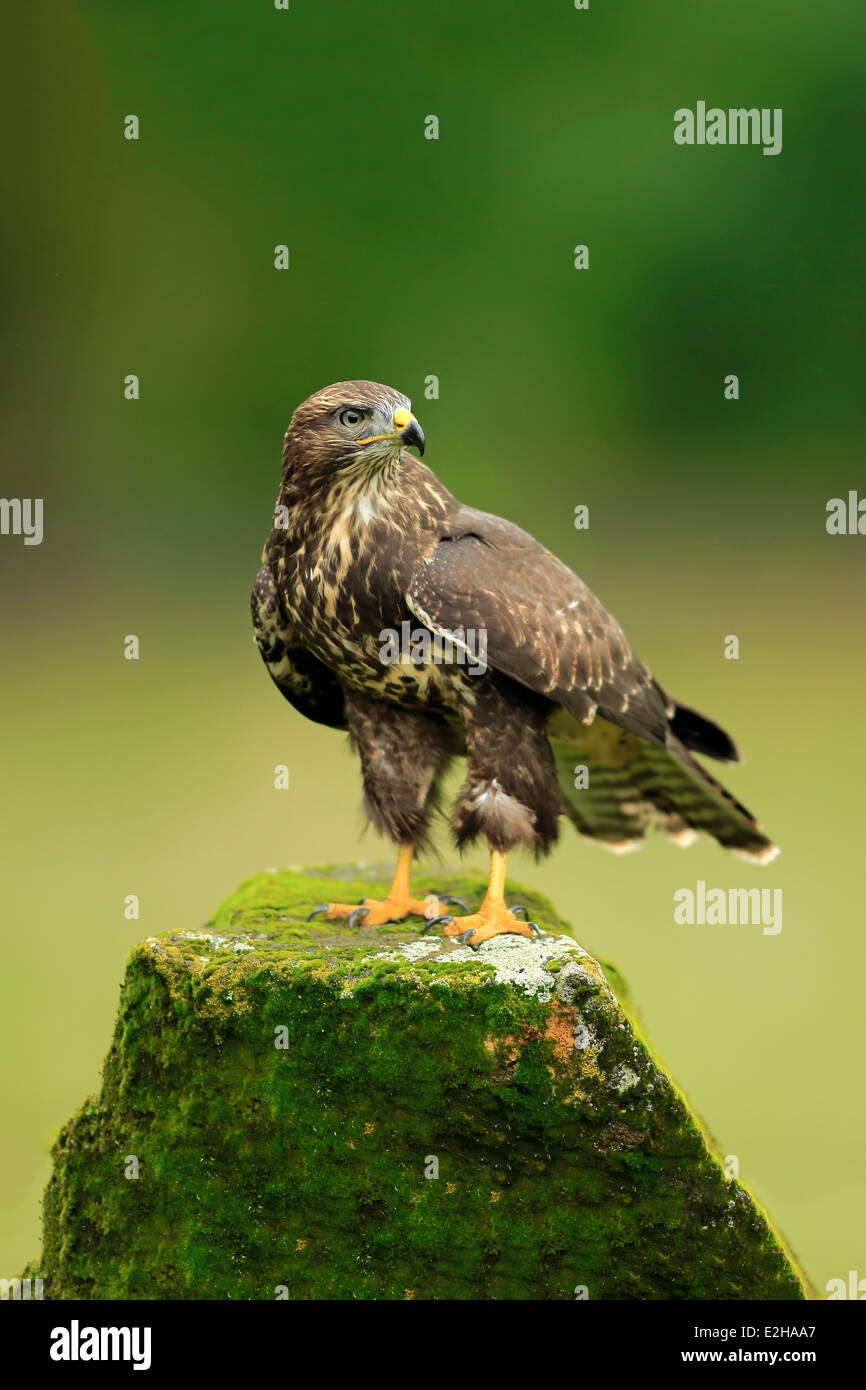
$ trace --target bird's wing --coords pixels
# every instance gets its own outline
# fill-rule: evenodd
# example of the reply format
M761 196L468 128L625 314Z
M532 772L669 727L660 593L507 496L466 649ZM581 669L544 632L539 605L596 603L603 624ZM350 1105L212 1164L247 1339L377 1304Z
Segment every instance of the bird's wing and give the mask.
M270 565L266 563L259 570L251 597L252 614L255 639L270 675L287 700L301 713L311 720L339 729L347 729L342 688L328 668L306 649L293 631L279 600L279 590Z
M597 711L610 721L660 745L665 745L674 708L643 662L631 650L618 624L577 576L529 534L501 519L464 506L457 512L448 537L442 537L430 559L415 572L406 597L411 610L432 629L452 633L463 629L486 634L488 665L566 708L576 718L589 723Z
M618 624L577 576L528 534L501 519L461 507L449 532L414 575L406 599L411 610L433 630L452 635L474 630L469 650L479 651L478 633L485 632L487 665L550 699L560 710L552 715L548 728L558 765L560 784L569 813L581 832L619 849L640 840L649 824L659 824L675 839L687 840L689 830L704 830L728 848L764 862L775 849L749 812L690 755L689 748L732 762L740 756L729 737L710 720L669 698L628 644ZM572 787L573 768L579 763L589 765L589 793Z

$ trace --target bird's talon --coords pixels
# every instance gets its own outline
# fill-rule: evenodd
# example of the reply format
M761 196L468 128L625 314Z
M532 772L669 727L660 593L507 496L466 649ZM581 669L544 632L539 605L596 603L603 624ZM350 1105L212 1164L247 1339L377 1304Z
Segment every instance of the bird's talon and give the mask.
M455 920L451 915L441 915L427 921L421 933L426 934L438 925L449 924Z
M329 904L325 904L318 907L310 913L306 920L311 921L319 915L327 913L329 910Z
M364 906L360 906L355 908L348 918L348 929L359 929L363 918L369 914L370 909Z
M524 918L528 919L528 908L523 904L517 904L510 907L509 910L511 914L516 916L519 913L524 914Z
M477 945L473 945L470 939L475 935L475 930L474 928L467 931L457 938L461 945L467 946L474 951L480 950L480 943Z
M466 903L459 897L451 895L438 895L438 902L448 905L456 905L462 908L465 913L470 914L470 909Z
M544 935L543 930L535 922L527 921L526 924L530 929L535 937L540 937Z

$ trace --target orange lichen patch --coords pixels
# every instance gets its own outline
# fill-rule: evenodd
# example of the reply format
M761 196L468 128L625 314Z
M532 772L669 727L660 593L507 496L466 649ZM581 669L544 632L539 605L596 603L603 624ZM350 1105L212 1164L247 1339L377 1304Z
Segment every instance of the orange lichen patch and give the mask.
M352 1149L356 1149L356 1145L354 1141L350 1139L350 1140L345 1141L346 1145Z
M364 1133L368 1135L373 1133L376 1127L375 1122L366 1122L364 1128Z
M491 1191L490 1196L490 1203L493 1204L497 1203L500 1199L501 1195L501 1191Z
M572 1059L575 1050L574 1039L577 1017L575 1009L555 1000L550 1003L550 1013L546 1022L543 1034L537 1026L532 1025L524 1029L519 1036L485 1037L484 1046L487 1052L496 1056L502 1065L511 1065L517 1062L528 1045L543 1038L553 1043L554 1058L561 1063L567 1063Z
M305 1249L308 1244L308 1238L301 1239L296 1239L296 1251L300 1252Z
M404 1301L410 1301L414 1299L416 1290L408 1288L404 1290Z
M446 1194L451 1194L456 1190L457 1186L457 1182L447 1182L446 1185Z
M575 1048L576 1010L555 1000L551 1004L551 1012L545 1027L545 1037L553 1043L554 1056L561 1062L568 1062L574 1057Z

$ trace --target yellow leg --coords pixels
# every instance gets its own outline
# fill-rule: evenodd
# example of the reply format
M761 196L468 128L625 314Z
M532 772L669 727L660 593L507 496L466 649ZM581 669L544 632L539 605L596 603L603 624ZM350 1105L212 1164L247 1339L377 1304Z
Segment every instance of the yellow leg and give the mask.
M425 916L429 920L448 913L446 902L432 895L424 901L411 896L411 873L414 851L413 844L406 844L399 847L395 872L391 887L385 899L381 901L367 898L360 904L331 903L315 910L311 916L322 915L327 921L342 920L357 915L351 925L372 926L398 922L411 915Z
M414 854L414 847L411 843L399 847L393 882L387 898L396 903L408 903L411 899L411 870Z
M516 918L506 905L504 897L507 855L494 849L491 853L490 874L486 894L478 913L456 919L442 928L445 936L461 936L469 931L473 933L467 944L475 947L494 936L501 934L518 934L529 937L535 934L530 926Z

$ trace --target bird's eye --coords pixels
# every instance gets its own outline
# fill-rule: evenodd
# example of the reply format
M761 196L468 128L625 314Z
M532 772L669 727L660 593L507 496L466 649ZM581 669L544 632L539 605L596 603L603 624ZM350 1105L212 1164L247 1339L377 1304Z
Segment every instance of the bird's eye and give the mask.
M348 426L353 426L358 424L362 418L362 413L355 409L345 409L340 414L339 418L341 423Z

